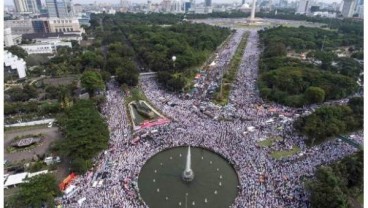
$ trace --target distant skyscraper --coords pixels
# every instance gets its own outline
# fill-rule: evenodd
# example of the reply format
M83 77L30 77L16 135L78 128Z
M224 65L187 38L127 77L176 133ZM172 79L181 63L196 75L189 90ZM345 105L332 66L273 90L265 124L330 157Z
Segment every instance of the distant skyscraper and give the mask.
M63 18L72 17L73 15L73 9L71 0L46 0L46 4L48 11L49 17L54 17Z
M32 12L35 13L39 12L38 5L37 7L36 0L26 0L28 12Z
M39 9L37 5L36 0L14 0L14 4L17 12L31 12L36 13L40 10Z
M41 0L36 0L37 7L40 12L42 8L42 5Z
M242 5L246 4L245 3L245 0L242 0Z
M19 12L26 12L27 10L27 5L25 0L14 0L14 4L16 8L16 11Z
M207 7L211 7L212 5L212 0L205 0L205 6Z
M357 2L355 1L357 0L344 0L343 5L342 12L341 12L344 18L345 17L351 17L353 16L355 7Z
M296 13L299 14L306 14L308 11L309 6L310 8L311 1L307 0L301 0L299 3L298 9L297 9Z

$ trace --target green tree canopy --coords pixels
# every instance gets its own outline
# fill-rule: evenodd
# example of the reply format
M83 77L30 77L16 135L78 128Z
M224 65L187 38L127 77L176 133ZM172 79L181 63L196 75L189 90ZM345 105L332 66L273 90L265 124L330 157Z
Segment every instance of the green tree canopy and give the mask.
M308 87L304 94L305 94L305 99L307 99L309 103L321 103L323 102L325 98L325 94L324 90L318 87Z
M96 91L99 90L103 90L105 87L102 77L100 73L96 71L86 71L82 74L81 81L82 87L86 88L86 89L91 97L93 97Z
M66 110L65 114L58 118L58 122L60 125L60 129L66 138L55 145L55 150L60 152L65 157L71 161L72 165L72 171L76 171L78 173L83 173L89 169L92 164L91 159L101 151L108 147L109 132L106 123L97 110L95 104L89 100L80 100L73 105L70 109Z
M123 63L122 61L122 66L117 68L116 72L117 80L120 84L126 84L129 86L136 86L138 83L139 72L138 71L136 68L135 64L131 61L126 59Z
M36 208L41 207L45 205L48 207L54 207L54 198L61 194L58 187L57 182L54 176L50 174L41 174L28 179L28 182L21 184L18 192L10 200L10 207L31 207Z
M334 173L332 168L328 167L321 167L316 174L316 180L308 184L311 191L312 189L310 200L312 207L336 208L349 208L348 202L348 198L343 192L340 187L341 185L341 181Z
M6 50L13 54L14 55L19 56L17 57L24 59L25 61L28 55L28 53L22 48L18 46L14 45L15 46L8 47L4 49Z

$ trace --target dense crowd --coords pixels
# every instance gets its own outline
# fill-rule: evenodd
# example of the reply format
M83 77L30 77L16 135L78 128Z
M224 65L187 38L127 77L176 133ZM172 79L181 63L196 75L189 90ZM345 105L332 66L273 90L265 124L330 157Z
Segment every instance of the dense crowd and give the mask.
M317 166L329 163L357 151L355 147L337 140L331 140L321 145L309 148L303 143L303 139L294 132L291 124L296 117L311 109L293 109L271 103L265 103L259 98L256 87L259 54L257 30L250 30L246 49L238 72L238 76L230 95L230 103L236 116L232 120L214 118L204 114L200 109L201 105L211 105L206 94L185 98L174 93L170 93L161 88L153 78L141 80L140 85L150 102L170 119L171 123L164 126L156 127L157 131L151 140L143 139L136 145L129 143L133 138L124 102L124 96L117 85L112 82L108 85L107 101L103 108L103 112L108 122L110 133L110 147L96 159L97 164L93 172L89 172L75 181L78 191L72 196L63 200L63 206L68 207L78 207L78 199L86 197L81 207L146 207L139 195L138 186L138 178L140 170L146 161L155 154L164 149L176 146L187 145L205 147L214 151L228 159L234 166L238 174L240 187L238 195L232 207L308 207L308 197L301 180L305 177L312 177ZM234 47L226 53L219 52L216 61L221 67L214 67L214 74L222 73L227 63L232 58L228 54L235 51L240 38L244 31L234 34L226 47ZM297 154L282 160L275 160L268 155L270 151L290 149L292 147L298 147L302 150ZM284 139L276 141L269 147L260 147L259 141L274 136L279 136ZM216 81L216 76L210 73L205 76L204 82ZM362 132L357 132L354 137L357 141L362 140ZM94 187L95 181L100 181L103 177L103 184L99 187ZM213 108L216 113L220 114L224 108ZM210 84L204 84L202 93L206 93L206 88ZM176 104L170 106L167 101ZM251 132L248 127L255 127Z

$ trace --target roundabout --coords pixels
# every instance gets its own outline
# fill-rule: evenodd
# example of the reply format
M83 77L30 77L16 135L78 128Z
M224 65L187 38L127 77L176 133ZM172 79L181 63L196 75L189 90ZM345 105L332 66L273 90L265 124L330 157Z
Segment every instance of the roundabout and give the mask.
M197 147L191 148L188 152L188 147L174 147L162 151L156 154L147 161L141 171L138 180L139 193L146 205L151 208L170 207L198 207L219 208L230 207L233 203L238 191L237 187L239 184L237 173L229 162L224 158L216 153L209 150ZM190 171L193 174L191 180L186 180L184 176L186 174L188 166L188 159L191 160Z

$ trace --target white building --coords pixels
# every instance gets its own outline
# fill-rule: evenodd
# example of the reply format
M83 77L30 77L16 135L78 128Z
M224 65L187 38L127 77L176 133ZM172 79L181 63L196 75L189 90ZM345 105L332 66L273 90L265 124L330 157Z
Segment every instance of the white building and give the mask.
M300 0L299 3L296 13L297 14L307 14L310 6L311 2L310 0Z
M71 42L52 41L50 42L42 43L30 44L24 45L20 45L23 49L27 51L28 54L51 54L55 52L56 52L58 46L59 47L63 46L70 47L71 49L72 45Z
M341 14L342 12L343 17L352 17L354 13L354 10L356 6L356 0L344 0L342 9Z
M19 35L29 33L34 33L33 25L32 24L32 20L30 19L26 19L28 20L8 20L4 21L4 28L11 28L11 33L14 35Z
M15 74L14 72L16 71L16 73L20 79L26 77L26 62L22 59L5 50L4 53L4 69L6 73L10 73Z
M318 16L330 18L336 18L337 14L334 12L328 12L316 11L318 12L314 12L313 15L314 16Z
M8 47L14 45L13 37L12 36L11 32L11 28L5 28L4 31L4 43L5 47Z

